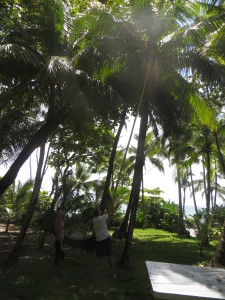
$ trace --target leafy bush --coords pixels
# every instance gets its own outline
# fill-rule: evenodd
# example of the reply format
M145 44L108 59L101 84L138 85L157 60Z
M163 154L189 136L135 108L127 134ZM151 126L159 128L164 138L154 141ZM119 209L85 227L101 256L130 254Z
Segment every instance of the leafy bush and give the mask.
M110 224L111 227L119 227L122 222L124 217L124 213L120 211L116 211L114 214Z
M134 227L141 228L150 228L163 229L172 232L178 232L179 216L179 209L177 204L165 201L161 198L147 197L149 198L145 198L145 204L139 207L136 217L136 226Z

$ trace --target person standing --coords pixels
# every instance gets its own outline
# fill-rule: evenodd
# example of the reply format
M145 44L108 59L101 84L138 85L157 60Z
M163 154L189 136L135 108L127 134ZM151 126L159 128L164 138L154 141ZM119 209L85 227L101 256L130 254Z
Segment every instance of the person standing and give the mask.
M61 276L60 272L61 268L61 265L64 259L64 223L63 218L64 220L64 214L63 210L59 210L57 213L56 219L54 223L55 242L55 251L54 270L54 275L57 276Z
M102 214L101 209L97 208L94 214L93 221L94 228L96 240L96 258L94 271L94 275L97 276L98 269L102 256L105 255L108 257L110 264L113 278L116 278L116 274L114 269L114 265L112 251L112 245L111 240L108 229L107 223L109 223L114 213L114 201L112 200L111 208L108 213L104 214Z

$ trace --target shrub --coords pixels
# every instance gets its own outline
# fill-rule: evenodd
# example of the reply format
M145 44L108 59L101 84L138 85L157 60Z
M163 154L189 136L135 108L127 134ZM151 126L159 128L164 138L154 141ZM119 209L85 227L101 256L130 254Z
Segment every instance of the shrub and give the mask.
M163 229L172 232L178 232L179 216L179 209L177 204L165 201L161 198L148 197L145 201L145 205L139 208L137 212L136 219L136 223L135 227L140 228L150 228Z

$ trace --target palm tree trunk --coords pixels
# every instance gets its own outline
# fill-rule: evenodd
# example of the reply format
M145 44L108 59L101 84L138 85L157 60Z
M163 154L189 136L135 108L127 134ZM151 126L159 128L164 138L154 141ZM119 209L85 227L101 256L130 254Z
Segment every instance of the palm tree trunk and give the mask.
M132 202L132 196L131 196L132 194L130 193L129 201L126 209L125 215L121 224L119 230L117 230L113 233L113 237L117 239L122 239L127 236L128 223L129 223L130 214Z
M220 241L214 254L212 260L213 265L215 265L217 267L225 267L225 220L223 226L223 231L221 236Z
M190 165L190 170L191 182L192 190L193 200L195 209L195 213L198 217L198 212L196 200L195 195L194 184L193 182L192 169ZM195 220L199 233L200 231L200 227L198 218L196 218Z
M183 221L183 216L182 201L182 191L181 184L180 173L178 165L177 167L177 172L178 188L178 193L179 209L179 215L180 221Z
M198 213L197 205L195 195L194 185L192 173L192 169L190 165L190 171L191 181L192 191L193 199L195 210L196 216Z
M224 219L223 232L223 233L220 240L219 244L218 244L216 252L214 253L213 260L212 258L213 263L222 265L224 268L225 264L225 221ZM214 134L216 142L217 149L219 156L220 161L223 171L224 175L225 173L225 163L221 151L218 138L217 132L215 130Z
M17 158L11 166L7 172L0 181L0 197L6 190L15 180L20 169L26 161L36 148L40 147L47 139L49 133L57 127L65 118L65 113L60 113L57 115L55 115L54 104L54 88L55 88L53 83L50 84L49 105L49 109L47 115L46 121L40 128L33 136L23 149Z
M217 150L219 155L220 161L224 174L225 174L225 164L222 153L221 152L221 151L218 138L217 132L214 132L214 134L216 142Z
M177 166L177 172L178 188L178 194L179 200L178 198L179 204L179 222L180 222L179 224L178 233L183 234L187 234L187 231L186 231L183 219L183 215L182 200L182 193L181 182L179 166Z
M44 141L40 148L40 153L38 165L35 180L34 186L31 198L28 207L25 217L22 224L21 230L18 237L15 245L11 253L8 258L8 260L17 260L20 252L25 235L31 219L33 215L36 203L37 203L40 190L42 181L42 168L44 160L45 148L45 143Z
M135 223L136 215L139 199L140 190L143 171L145 157L144 153L144 149L147 130L148 118L148 103L147 99L144 99L143 105L143 109L140 126L138 144L137 150L135 167L131 193L132 197L131 198L131 209L130 220L128 229L128 233L126 239L125 245L120 261L121 263L125 263L129 260L129 256L133 234L134 227Z
M204 157L202 157L202 161L203 173L203 181L205 193L206 205L207 208L207 192L206 181L205 168L204 164L205 160L204 162Z
M207 154L207 194L206 209L208 213L210 209L210 202L211 188L211 184L210 173L211 169L210 160L210 155L208 151Z
M185 209L186 195L186 189L184 186L183 191L183 197L182 210L182 215L184 215Z
M16 178L19 171L22 166L36 148L38 147L45 141L48 134L50 128L50 124L46 122L36 133L31 139L21 152L17 158L11 166L7 172L2 178L0 181L0 196L4 193L9 186L13 183Z
M208 151L207 154L207 177L206 200L206 208L205 225L206 225L203 238L203 244L207 246L209 245L209 240L208 236L209 230L209 217L210 205L211 191L210 172L210 155Z
M215 189L214 198L214 202L213 206L215 207L216 205L217 200L216 202L217 199L217 173L215 173Z
M109 162L106 179L103 193L101 203L100 205L103 211L105 211L104 210L109 199L110 192L109 194L110 183L113 173L113 169L116 152L120 136L125 122L126 114L126 110L124 110L122 114L121 122L120 123L116 136L114 140L113 146Z

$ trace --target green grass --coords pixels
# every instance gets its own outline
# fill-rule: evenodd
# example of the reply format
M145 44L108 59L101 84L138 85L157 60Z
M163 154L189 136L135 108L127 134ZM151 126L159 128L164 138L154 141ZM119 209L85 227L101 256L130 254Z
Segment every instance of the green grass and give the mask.
M37 252L32 251L19 259L18 263L6 269L1 268L0 278L1 282L0 299L8 300L31 299L31 300L54 299L86 299L103 299L112 300L129 299L133 300L140 299L144 300L154 299L152 295L150 282L148 276L145 261L148 260L193 265L197 265L202 260L199 254L199 249L198 240L191 238L186 238L160 230L149 229L139 230L134 231L134 237L130 254L131 258L129 265L116 267L117 277L115 280L112 279L110 269L106 258L102 258L98 277L94 280L92 275L95 258L95 254L91 253L81 252L77 249L65 248L66 255L62 273L62 278L58 279L54 278L53 273L54 247L50 245L42 250ZM116 263L119 260L124 246L124 241L115 241L113 243L114 259ZM209 248L205 249L203 263L210 260L215 250L217 242L212 242Z

